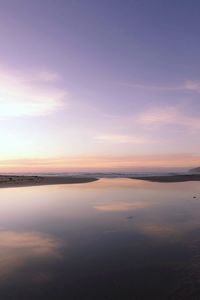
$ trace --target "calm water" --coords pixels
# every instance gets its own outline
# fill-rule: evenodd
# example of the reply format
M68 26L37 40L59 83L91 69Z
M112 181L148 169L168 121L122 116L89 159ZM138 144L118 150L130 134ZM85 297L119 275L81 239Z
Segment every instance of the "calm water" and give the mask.
M177 299L200 299L200 183L194 182L166 184L158 183L150 183L137 180L121 179L103 179L97 182L85 184L0 189L0 300L22 300L41 299L94 300Z

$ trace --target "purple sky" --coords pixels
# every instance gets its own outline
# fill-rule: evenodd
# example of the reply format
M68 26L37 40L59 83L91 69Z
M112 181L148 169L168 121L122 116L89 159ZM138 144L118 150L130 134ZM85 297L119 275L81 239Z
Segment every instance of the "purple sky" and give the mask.
M157 0L97 1L59 0L0 0L0 166L5 170L27 169L27 165L38 170L105 169L135 169L154 167L189 167L200 163L199 151L200 147L200 58L200 2L196 0L175 0L171 1Z

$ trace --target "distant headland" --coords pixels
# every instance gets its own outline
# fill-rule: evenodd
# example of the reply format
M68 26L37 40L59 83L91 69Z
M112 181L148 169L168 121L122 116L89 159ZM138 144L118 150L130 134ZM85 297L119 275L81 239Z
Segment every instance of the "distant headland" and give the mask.
M190 168L189 173L194 173L192 174L199 173L200 175L200 167L196 167L196 168L191 169Z

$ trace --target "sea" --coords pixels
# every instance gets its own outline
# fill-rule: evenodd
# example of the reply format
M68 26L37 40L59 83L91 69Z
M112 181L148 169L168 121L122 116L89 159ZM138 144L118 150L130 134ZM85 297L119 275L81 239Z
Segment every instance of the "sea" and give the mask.
M5 300L138 300L188 300L199 299L200 291L200 182L159 183L126 178L136 173L92 173L92 176L101 178L97 181L79 184L69 184L38 186L0 188L0 299ZM91 176L91 173L61 173L56 176L64 175ZM140 177L147 173L136 174ZM50 172L49 176L56 175Z

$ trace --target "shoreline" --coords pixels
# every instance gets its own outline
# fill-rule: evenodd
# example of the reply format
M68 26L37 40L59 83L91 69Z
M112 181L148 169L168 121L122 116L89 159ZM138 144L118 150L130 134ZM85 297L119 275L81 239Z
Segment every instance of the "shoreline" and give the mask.
M0 188L19 187L38 186L45 185L68 184L77 184L94 182L99 180L101 178L89 177L64 176L56 176L24 175L0 175ZM135 176L127 177L127 179L133 179L161 183L173 183L193 181L200 181L200 174L185 174L183 175L165 175L145 176L137 177Z
M186 174L184 175L173 175L155 176L150 176L132 177L128 177L131 179L143 180L152 182L165 183L172 183L181 182L196 181L200 181L200 174Z
M77 184L93 182L98 180L98 178L87 177L89 178L83 177L63 176L36 176L16 175L0 175L0 188L19 187L37 186L46 185L67 184Z

